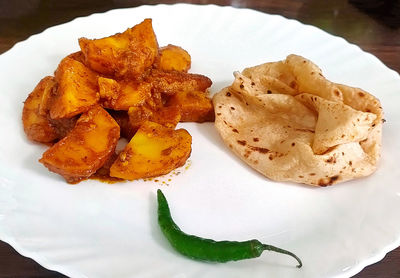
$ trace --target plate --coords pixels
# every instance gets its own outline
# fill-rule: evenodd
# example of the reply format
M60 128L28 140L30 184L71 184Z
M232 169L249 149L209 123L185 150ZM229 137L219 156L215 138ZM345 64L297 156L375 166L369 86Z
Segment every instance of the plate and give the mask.
M0 124L2 131L0 150L0 239L9 243L22 254L32 258L44 266L72 277L177 277L348 277L357 273L364 267L381 259L387 252L400 245L400 173L397 160L400 155L399 75L382 64L378 59L341 39L330 35L316 28L276 15L270 15L250 10L225 7L178 4L174 5L143 6L136 8L116 10L77 19L65 24L50 28L18 44L0 57L0 80L2 87L0 98ZM72 186L37 162L46 147L27 141L22 129L21 116L23 102L29 93L43 76L52 74L61 58L78 49L77 39L83 36L95 38L120 32L138 23L147 17L151 18L161 46L170 43L182 46L190 52L193 61L192 72L205 74L214 81L212 93L232 83L233 71L268 61L280 60L293 53L305 56L321 67L326 77L333 81L363 88L377 96L382 102L387 122L384 126L383 155L378 171L369 177L325 188L317 188L295 184L270 181L248 167L227 150L212 124L180 124L193 135L193 150L188 164L166 176L148 181L125 182L111 185L91 180ZM258 259L217 264L192 261L176 253L163 237L157 225L156 210L156 191L160 187L170 202L172 214L178 224L186 232L208 238L235 240L257 239L292 251L303 260L304 268L297 269L292 258L274 253L265 253Z

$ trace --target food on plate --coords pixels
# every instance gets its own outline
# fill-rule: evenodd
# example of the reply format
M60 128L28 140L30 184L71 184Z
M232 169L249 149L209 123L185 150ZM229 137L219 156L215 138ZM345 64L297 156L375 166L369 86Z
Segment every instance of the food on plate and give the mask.
M168 71L171 70L186 72L190 69L191 65L191 58L188 52L181 47L169 44L170 45L160 48L159 62L158 63L157 68Z
M380 156L383 110L378 99L364 90L332 82L326 79L319 68L308 59L295 55L289 55L284 61L268 63L246 69L241 73L235 73L234 83L216 94L213 99L216 114L215 125L226 145L237 155L252 167L269 178L279 181L289 181L320 186L325 186L372 174L376 169Z
M110 176L130 180L159 176L168 173L174 169L183 165L191 154L191 145L192 139L190 134L184 129L179 129L175 130L150 121L145 121L141 126L112 165L110 169Z
M131 124L136 130L146 121L150 121L155 122L166 127L175 128L178 123L181 119L181 113L179 107L175 106L163 107L159 109L152 109L145 106L139 107L130 107L128 112L129 120Z
M109 78L99 77L98 81L100 97L100 101L102 102L102 106L109 109L118 110L127 110L133 106L139 106L143 105L148 98L151 98L151 84L144 82L133 81L129 80L125 80L117 81Z
M67 182L74 183L99 173L95 177L106 177L129 180L152 177L165 174L185 163L191 152L191 136L185 129L174 130L180 121L191 121L196 122L213 121L213 109L212 102L208 95L208 89L212 83L208 77L198 74L188 73L191 63L191 58L188 52L179 46L169 45L159 48L156 36L153 30L151 18L146 20L122 33L99 39L79 38L80 51L67 55L59 64L54 75L43 78L25 101L22 118L25 133L30 140L42 143L53 144L43 155L40 161L50 170L63 176ZM119 155L116 145L121 137L130 141Z
M40 109L43 97L43 95L48 95L55 85L54 78L49 75L41 80L25 101L23 109L22 118L24 131L27 136L30 140L39 142L44 143L52 142L57 138L57 134L47 117L47 116L40 113Z
M170 97L166 103L167 106L178 107L180 111L181 117L181 121L186 122L205 122L214 121L214 111L212 103L210 103L207 95L201 91L180 91Z
M54 97L51 99L50 108L50 117L53 119L69 118L79 114L85 112L98 102L99 98L98 87L98 75L83 64L73 59L66 57L60 63L55 73L55 79L57 86Z
M204 261L217 262L223 263L230 261L235 261L259 257L265 250L272 251L292 256L298 263L297 268L302 267L302 261L294 254L286 250L270 245L264 244L255 239L241 242L235 241L215 241L211 239L202 238L184 233L176 224L172 218L167 200L161 190L157 189L158 211L158 221L161 231L170 243L179 253L192 259Z
M123 110L119 111L112 110L108 110L109 114L113 117L120 127L120 136L125 139L130 140L138 129L138 126L132 124L129 118L128 112Z
M87 112L81 115L74 128L66 136L51 147L45 152L40 160L49 170L61 175L69 182L75 182L88 177L94 173L101 167L114 152L117 143L120 135L120 130L118 125L114 119L100 106L95 106Z
M147 78L147 81L151 83L153 92L158 93L163 93L167 95L172 95L178 92L184 91L185 92L204 91L212 85L212 83L210 79L204 75L187 73L186 72L170 71L162 71L155 69L150 74Z
M70 118L60 119L51 119L49 116L48 119L51 124L57 135L56 141L57 140L59 140L63 138L74 128L76 123L80 116L81 115L77 115L75 116Z
M87 65L94 70L104 75L119 78L125 77L130 78L137 78L142 76L146 70L151 68L159 53L159 49L157 39L153 29L151 19L147 19L132 28L128 28L125 32L116 34L109 37L98 39L79 38L79 43Z

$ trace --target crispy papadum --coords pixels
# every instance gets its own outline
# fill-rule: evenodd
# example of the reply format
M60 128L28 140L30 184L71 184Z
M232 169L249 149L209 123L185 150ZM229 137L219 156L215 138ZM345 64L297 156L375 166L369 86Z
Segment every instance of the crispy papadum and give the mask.
M273 63L268 63L246 69L241 73L235 73L235 80L230 87L225 88L214 96L213 100L216 116L215 125L225 143L237 155L249 165L272 180L297 182L312 185L325 186L372 174L376 169L380 156L383 110L377 98L361 89L331 82L324 78L320 69L310 61L298 55L289 55L285 60Z

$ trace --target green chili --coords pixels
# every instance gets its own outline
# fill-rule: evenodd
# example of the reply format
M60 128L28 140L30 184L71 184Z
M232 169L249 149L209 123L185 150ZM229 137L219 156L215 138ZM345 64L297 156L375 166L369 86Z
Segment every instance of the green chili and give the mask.
M214 262L221 262L234 261L259 257L264 250L273 251L291 256L296 259L298 263L297 267L300 268L302 264L301 260L293 253L280 248L264 244L255 239L242 242L234 241L215 241L211 239L206 239L185 233L176 225L171 216L168 203L164 195L159 188L157 192L158 206L158 222L161 230L172 246L180 253L190 258L198 260Z

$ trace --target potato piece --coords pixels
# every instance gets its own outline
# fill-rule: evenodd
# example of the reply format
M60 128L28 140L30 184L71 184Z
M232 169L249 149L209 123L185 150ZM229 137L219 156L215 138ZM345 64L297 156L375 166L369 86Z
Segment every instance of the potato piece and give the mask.
M47 78L44 90L42 90L40 103L39 105L38 112L40 115L48 117L50 108L52 104L52 100L54 96L57 85L55 81L54 77L47 76L43 80Z
M78 120L80 115L78 115L71 118L59 119L50 119L52 118L48 117L50 123L55 131L57 135L57 139L61 139L65 137L75 126L77 121Z
M125 138L129 140L133 137L138 128L137 126L131 124L129 119L128 112L126 111L119 111L109 110L109 114L113 117L120 127L120 131L121 137Z
M138 77L142 75L147 68L150 68L158 55L158 43L152 27L152 19L146 19L132 28L127 29L125 32L116 34L105 38L91 40L86 38L80 38L79 42L81 49L85 56L85 60L87 65L94 70L100 73L118 78L125 77Z
M160 124L166 127L174 129L181 119L181 115L179 107L173 106L169 107L163 107L163 108L153 112L152 116L149 119L149 120Z
M80 117L72 131L64 138L47 150L39 161L47 167L51 171L61 175L70 183L77 182L88 177L97 171L114 152L120 133L119 126L115 121L104 109L99 106L95 106Z
M186 91L184 92L193 91L204 91L212 85L211 80L207 77L203 75L197 74L192 74L183 72L173 71L169 71L153 70L147 80L149 82L152 84L153 92L163 93L168 95L172 95L177 92Z
M82 51L77 51L79 52L75 52L68 55L67 57L77 61L80 62L85 65L85 57Z
M53 119L70 118L81 113L88 111L91 107L97 103L99 99L97 79L98 75L81 63L73 59L67 57L61 61L55 73L55 79L58 84L56 95L54 96L50 110L50 117Z
M42 96L42 100L40 104L39 111L40 115L48 115L50 110L50 108L52 105L52 101L56 94L55 90L45 90ZM79 62L84 63L84 57L83 53L80 51L68 55L66 58L70 58ZM57 87L58 86L53 87L56 89Z
M205 92L199 91L194 91L192 92L179 92L170 97L166 105L169 106L175 106L179 107L181 116L181 122L201 122L214 121L215 118L213 106L211 99L207 96Z
M22 115L23 127L28 139L39 142L46 143L54 141L57 137L57 134L47 118L47 114L43 114L39 113L43 96L44 95L48 95L55 85L54 78L50 76L47 76L40 81L35 88L29 95L24 103L23 111Z
M151 97L147 99L145 105L149 108L153 110L155 110L163 108L166 101L166 98L167 96L159 92L154 92L152 89L151 96Z
M159 69L168 71L173 70L184 72L186 72L190 69L191 65L191 58L188 52L181 47L169 44L167 46L160 48L159 53L160 53L158 62L157 67Z
M190 155L191 151L191 136L186 130L182 129L175 130L164 127L154 122L146 121L142 125L111 167L110 172L110 176L131 180L159 176L168 173L174 169L183 165Z
M100 77L98 79L100 97L103 107L110 109L117 110L127 110L133 106L139 106L145 103L146 99L151 98L151 84L144 82L138 82L127 80L116 81L112 79Z
M153 114L153 110L148 107L144 105L145 106L133 107L129 108L128 113L129 120L130 126L131 126L137 131L144 122L148 121Z
M166 127L174 129L180 120L181 119L180 110L178 107L174 106L168 107L164 107L160 109L156 110L152 110L145 106L141 106L139 107L131 107L128 112L129 118L130 126L134 127L137 130L144 122L148 120L162 125Z

